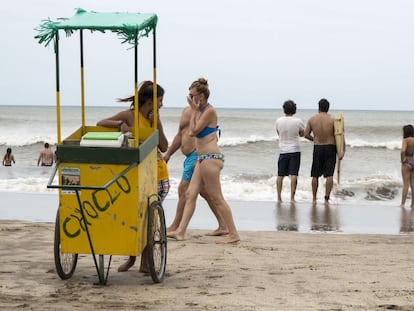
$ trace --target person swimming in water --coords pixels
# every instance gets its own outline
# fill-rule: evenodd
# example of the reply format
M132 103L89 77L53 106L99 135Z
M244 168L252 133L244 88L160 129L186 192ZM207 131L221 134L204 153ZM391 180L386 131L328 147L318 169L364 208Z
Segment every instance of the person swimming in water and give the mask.
M56 159L55 155L50 146L49 143L45 143L44 146L44 148L42 149L38 158L37 165L46 166L52 166Z
M16 163L15 160L13 153L12 155L12 150L11 148L7 148L6 153L3 158L2 165L5 166L12 166L12 163Z

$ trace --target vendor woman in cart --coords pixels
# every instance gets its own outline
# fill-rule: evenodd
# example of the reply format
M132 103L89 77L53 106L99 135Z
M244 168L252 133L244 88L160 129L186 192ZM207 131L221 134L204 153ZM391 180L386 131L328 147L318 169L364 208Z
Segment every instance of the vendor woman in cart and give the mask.
M159 139L157 161L158 196L159 196L161 202L164 200L168 193L170 188L169 177L167 165L162 156L161 152L166 152L168 148L168 141L164 132L159 113L157 113L158 118L157 122L157 126L159 134ZM139 84L138 89L139 123L141 127L151 127L151 123L153 118L153 81L144 81ZM134 95L126 98L118 99L119 102L130 102L130 108L122 111L108 118L97 122L97 125L106 127L115 128L124 133L129 132L130 128L134 126L134 108L135 110ZM126 271L134 265L136 257L131 255L128 260L118 268L119 273ZM165 92L163 88L157 84L157 103L158 111L163 105L163 97ZM146 247L141 255L141 263L140 272L148 272L146 260Z

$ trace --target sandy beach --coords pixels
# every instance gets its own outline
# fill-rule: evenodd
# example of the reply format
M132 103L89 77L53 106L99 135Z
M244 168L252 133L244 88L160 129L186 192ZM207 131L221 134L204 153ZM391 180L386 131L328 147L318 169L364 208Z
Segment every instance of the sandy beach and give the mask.
M113 256L107 286L97 285L98 279L91 255L81 255L73 278L64 281L59 278L54 269L53 246L54 223L41 222L7 221L3 219L0 223L0 256L2 264L0 270L0 310L24 310L383 310L414 310L414 292L413 288L414 270L414 241L411 235L338 234L258 231L241 231L242 241L235 245L215 245L213 237L205 236L206 230L189 230L186 241L180 242L169 240L166 277L162 284L154 284L150 276L138 272L137 266L124 273L116 272L117 267L126 259L122 256Z

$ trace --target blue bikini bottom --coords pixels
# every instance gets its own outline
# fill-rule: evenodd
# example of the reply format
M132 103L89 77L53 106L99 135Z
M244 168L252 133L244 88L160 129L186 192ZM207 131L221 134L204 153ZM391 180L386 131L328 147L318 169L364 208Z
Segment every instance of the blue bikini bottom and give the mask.
M219 159L223 161L224 163L224 154L220 153L221 154L209 154L199 155L197 158L197 160L201 163L203 160L208 159Z

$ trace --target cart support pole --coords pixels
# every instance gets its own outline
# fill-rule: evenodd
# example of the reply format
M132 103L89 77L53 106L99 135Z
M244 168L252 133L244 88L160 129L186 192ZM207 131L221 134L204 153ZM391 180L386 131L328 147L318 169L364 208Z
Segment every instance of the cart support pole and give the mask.
M138 119L139 108L138 95L139 97L138 90L138 33L135 34L134 55L134 125L135 123L134 130L134 147L137 147L139 144L139 117Z
M86 132L85 131L85 92L84 73L84 67L83 38L83 31L81 28L80 33L80 61L81 89L81 119L82 125L81 123L82 129L82 133Z
M153 31L153 119L154 117L153 124L153 128L156 129L158 128L157 122L158 120L158 108L157 97L158 99L157 92L157 86L156 65L156 28L154 28Z
M60 32L56 31L55 40L55 60L56 66L55 64L56 70L56 108L57 128L57 143L60 144L61 142L61 132L60 105L60 83L59 74L60 76L59 69L59 33Z

